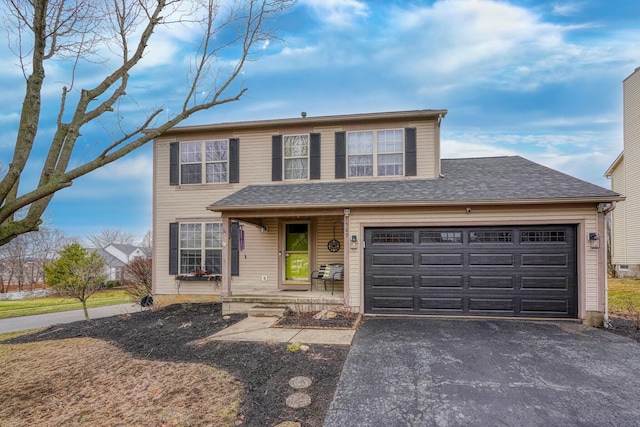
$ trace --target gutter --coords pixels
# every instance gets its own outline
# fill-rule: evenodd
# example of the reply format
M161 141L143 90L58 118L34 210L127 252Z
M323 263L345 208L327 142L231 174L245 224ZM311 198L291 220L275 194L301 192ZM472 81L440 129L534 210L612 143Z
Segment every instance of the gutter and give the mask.
M520 199L472 200L446 201L442 200L418 201L392 201L393 205L389 206L383 205L383 203L390 203L384 201L362 202L345 201L334 203L311 203L307 204L303 203L299 204L293 203L284 205L280 204L236 205L220 205L212 204L206 207L207 210L216 212L233 211L274 210L289 210L293 208L300 209L324 209L339 208L348 205L352 208L389 207L431 207L436 206L440 207L473 206L527 205L566 204L579 204L599 202L599 206L626 200L624 196L599 196L595 197L569 198L531 199Z
M604 284L605 288L604 291L605 295L604 302L604 315L603 326L607 329L611 327L611 324L609 320L608 287L608 269L609 265L608 260L608 245L609 237L607 234L607 229L606 218L608 214L615 209L616 205L616 201L613 201L609 203L602 203L598 205L598 211L605 215L604 239L605 245L604 249L605 263L606 267L605 268Z

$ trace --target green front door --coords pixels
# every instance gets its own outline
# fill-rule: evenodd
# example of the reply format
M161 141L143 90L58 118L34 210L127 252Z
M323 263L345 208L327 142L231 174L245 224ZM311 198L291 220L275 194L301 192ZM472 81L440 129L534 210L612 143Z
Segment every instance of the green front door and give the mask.
M309 227L308 223L291 223L286 225L285 248L285 281L309 281Z

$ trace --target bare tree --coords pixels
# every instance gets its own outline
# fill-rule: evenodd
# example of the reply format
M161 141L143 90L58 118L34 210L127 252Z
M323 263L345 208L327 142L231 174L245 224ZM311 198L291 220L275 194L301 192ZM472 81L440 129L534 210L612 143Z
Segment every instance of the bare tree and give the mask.
M0 292L6 292L9 285L17 285L19 290L24 290L26 286L30 291L35 286L42 285L44 280L44 266L55 259L58 252L72 241L62 231L50 225L44 225L37 231L22 234L0 248Z
M233 84L247 61L253 59L275 35L270 26L273 18L294 4L295 0L3 0L2 15L12 48L17 57L25 79L24 96L12 160L0 184L0 246L22 234L39 229L42 215L56 192L72 185L73 180L122 157L198 112L240 99L247 89L240 84ZM141 105L136 96L136 85L131 83L144 78L147 71L141 64L157 34L175 32L183 27L188 30L189 38L184 47L185 57L177 60L171 70L174 75L184 63L185 86L172 92L174 103L169 101L170 96L160 97L167 105ZM38 138L38 145L49 144L36 188L24 190L20 185L20 179L31 156L40 125L54 129L47 143ZM50 98L44 93L48 64L56 60L55 72L68 72L67 77L56 75L56 81L65 81L56 104L57 114L50 122L42 112ZM98 122L104 127L105 141L83 141L81 134ZM133 111L143 111L144 115L133 124L124 119ZM94 144L96 152L77 153L78 147ZM24 218L15 219L14 214L24 206L28 209ZM94 78L85 79L86 87L80 87L81 76L90 75Z
M153 238L152 230L148 230L147 232L141 241L140 240L139 246L142 247L151 249L152 248Z
M97 234L88 236L87 239L94 247L99 248L103 248L111 244L127 244L131 245L134 244L135 239L134 235L128 232L124 231L120 229L111 229L105 228Z

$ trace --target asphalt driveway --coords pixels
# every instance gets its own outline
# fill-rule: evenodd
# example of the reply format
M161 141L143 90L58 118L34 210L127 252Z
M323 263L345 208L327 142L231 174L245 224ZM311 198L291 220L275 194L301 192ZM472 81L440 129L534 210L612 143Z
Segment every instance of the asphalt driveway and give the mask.
M366 318L356 335L342 372L339 384L325 422L324 427L353 426L640 426L640 344L626 338L572 322L550 322L413 318L377 318Z

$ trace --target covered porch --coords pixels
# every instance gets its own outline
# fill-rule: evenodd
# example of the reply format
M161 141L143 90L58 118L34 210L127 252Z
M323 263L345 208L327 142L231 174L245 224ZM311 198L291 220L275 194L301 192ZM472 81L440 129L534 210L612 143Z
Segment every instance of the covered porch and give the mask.
M348 298L348 255L349 249L347 241L349 218L349 209L308 208L294 209L261 209L257 207L246 207L238 209L228 209L217 207L208 209L220 212L224 239L222 251L222 271L219 287L224 313L245 312L256 306L274 306L287 307L296 311L316 311L324 308L343 309ZM324 276L318 271L327 266L328 274ZM234 270L238 264L239 272Z

